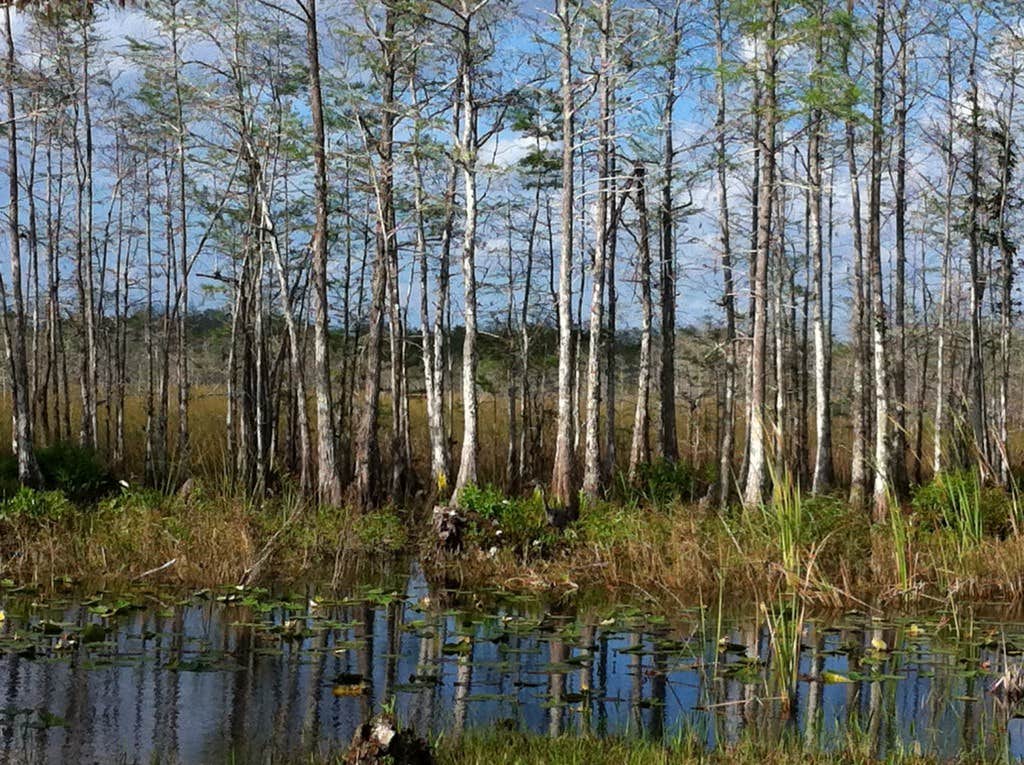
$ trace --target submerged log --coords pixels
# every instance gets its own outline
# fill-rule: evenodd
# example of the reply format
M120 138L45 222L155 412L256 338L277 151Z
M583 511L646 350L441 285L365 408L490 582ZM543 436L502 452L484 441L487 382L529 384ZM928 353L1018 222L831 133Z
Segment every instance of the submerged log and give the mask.
M393 765L434 765L435 761L426 741L409 729L399 730L393 716L383 712L360 726L356 731L343 761L347 765L382 765L386 762Z

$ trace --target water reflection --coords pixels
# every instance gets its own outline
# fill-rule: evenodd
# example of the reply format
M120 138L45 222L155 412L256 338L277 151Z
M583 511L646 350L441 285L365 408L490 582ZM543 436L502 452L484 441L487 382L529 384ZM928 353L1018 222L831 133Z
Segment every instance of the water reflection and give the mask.
M556 608L507 597L500 607L461 607L458 593L432 592L416 575L401 583L396 592L365 591L349 600L332 600L312 588L286 602L229 591L166 601L148 600L143 608L102 615L111 597L38 605L28 594L0 593L7 618L0 627L0 761L131 762L262 762L274 756L335 752L346 745L359 722L393 700L400 719L418 731L456 735L473 728L499 726L553 735L577 733L645 735L658 741L688 731L714 747L734 744L744 737L798 736L807 746L826 748L851 739L877 756L908 747L947 758L963 753L1024 755L1024 729L1011 708L986 691L1022 625L974 626L974 639L859 615L799 623L797 666L781 670L767 627L757 619L718 622L697 611L666 620L625 608ZM792 672L799 680L787 715L773 673ZM107 632L86 641L90 623L107 625ZM64 651L58 647L77 638L80 643Z

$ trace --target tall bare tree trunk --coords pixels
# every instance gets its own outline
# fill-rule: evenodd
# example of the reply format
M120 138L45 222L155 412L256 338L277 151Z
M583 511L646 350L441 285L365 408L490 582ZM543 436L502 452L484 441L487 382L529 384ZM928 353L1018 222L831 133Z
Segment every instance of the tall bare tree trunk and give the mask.
M955 124L955 102L952 39L947 37L945 55L947 96L946 104L947 128L942 145L945 164L944 202L943 211L942 279L938 323L935 407L933 434L933 471L937 476L945 467L944 445L946 390L945 385L948 336L948 326L951 298L952 219L953 193L956 177L956 162L953 151Z
M427 238L424 185L421 153L414 150L413 161L414 185L414 206L416 217L416 250L419 262L420 278L420 316L424 381L428 436L430 445L431 476L434 490L441 494L446 491L448 484L448 469L443 419L443 401L440 396L440 381L435 378L435 343L440 342L429 315L429 280L427 256ZM420 123L417 119L414 147L420 144ZM416 84L412 83L411 88L415 98Z
M734 449L737 361L735 296L730 225L727 168L726 137L727 99L724 66L725 33L723 15L723 0L715 0L716 58L718 73L716 80L717 107L716 112L716 162L718 189L718 220L723 276L723 294L722 301L726 320L725 349L725 378L723 382L723 394L721 420L721 433L718 445L718 504L723 507L728 504L733 486L732 462Z
M651 378L652 302L651 273L651 253L648 214L646 202L646 173L643 164L637 163L634 170L634 180L637 216L639 270L638 277L641 289L641 332L638 368L637 398L634 418L628 475L631 482L637 479L639 467L648 462L650 457L649 434L649 401Z
M460 465L456 482L456 494L468 485L477 483L478 421L476 381L477 357L477 307L475 262L477 215L476 159L478 148L477 121L477 106L473 91L473 53L471 29L472 14L466 9L462 31L463 59L461 66L462 112L463 123L459 148L463 174L465 217L463 237L462 270L464 293L464 319L465 327L462 376L463 432Z
M874 88L872 112L870 193L869 198L868 262L872 296L872 334L874 377L875 423L874 474L872 518L877 522L885 519L888 509L891 470L889 397L886 338L886 317L881 266L881 205L882 147L884 83L885 22L886 0L876 2L876 26L874 50Z
M300 486L303 492L311 490L311 453L304 362L301 352L302 348L286 267L280 248L276 229L263 183L262 173L257 156L248 136L244 139L248 161L252 164L259 224L272 256L280 294L281 308L287 333L290 370L294 383L294 395L300 480Z
M342 494L334 428L329 347L329 326L327 285L328 231L328 190L324 119L321 89L316 0L307 0L305 11L310 104L313 127L313 149L315 168L315 192L316 218L311 246L314 308L314 380L317 420L317 482L319 499L326 504L340 505Z
M814 359L815 427L816 444L812 483L812 493L828 492L833 480L831 424L831 382L830 377L831 335L826 333L824 310L824 274L822 228L822 162L821 141L824 124L821 109L813 109L810 118L808 144L808 217L810 253L812 265L812 280ZM819 34L816 41L815 54L815 75L819 74L824 64L823 37ZM824 11L823 2L818 9L819 21Z
M36 486L40 481L39 469L35 458L25 334L25 309L22 287L22 270L20 242L17 119L15 107L16 57L13 35L10 4L4 8L7 49L6 96L8 118L9 236L11 292L12 300L10 305L4 290L4 322L7 354L11 372L13 412L13 446L17 462L18 481L25 485Z
M617 235L622 203L617 188L617 160L615 146L612 142L608 160L608 182L606 187L607 209L606 213L608 222L605 238L606 285L607 307L604 334L605 360L604 387L604 401L606 414L603 431L602 475L606 481L614 477L617 465L616 408L617 357L616 350L617 318ZM609 109L608 132L613 141L617 131L615 117L615 93L613 89L609 96L610 104Z
M90 15L82 2L83 12L81 25L83 42L82 61L82 112L85 141L84 157L80 157L82 175L79 180L78 281L83 327L83 340L80 388L82 403L80 442L82 446L93 449L97 446L96 376L97 370L97 352L96 319L94 303L93 242L93 136L91 113L90 78L90 43L91 33L88 28ZM75 146L80 144L76 135Z
M1001 484L1009 488L1013 480L1009 452L1009 410L1012 336L1013 328L1013 288L1014 284L1016 245L1008 235L1008 208L1013 169L1015 165L1013 131L1017 83L1017 69L1010 69L1009 93L1005 99L1006 117L1000 120L999 168L997 227L996 233L1000 255L1000 338L999 347L1000 369L998 401L998 445Z
M598 128L597 190L595 216L594 256L592 266L592 292L590 310L590 325L586 388L585 459L583 490L590 497L596 497L601 490L602 476L599 432L601 400L601 357L603 332L604 288L609 275L606 268L609 223L608 186L610 179L610 165L611 143L610 124L612 63L610 56L611 16L611 0L602 0L600 15L600 68L598 88L599 111Z
M776 27L778 8L778 0L767 0L764 6L765 16L765 40L762 113L762 133L758 136L761 163L758 193L756 272L752 285L752 298L755 302L753 333L752 362L751 415L748 434L749 444L749 457L743 503L748 509L755 507L761 502L766 481L766 429L768 417L765 380L767 373L767 279L772 237L772 217L776 164L776 72L777 68Z
M679 7L675 6L668 38L671 49L668 55L662 118L663 144L660 215L660 227L661 364L659 381L661 422L660 435L662 458L675 462L679 456L676 427L675 368L676 279L675 272L673 170L675 157L673 113L677 99L677 57L681 39Z
M173 80L176 142L177 177L177 194L179 269L179 281L177 293L181 297L176 301L177 323L178 449L176 462L179 476L187 476L189 469L190 458L189 425L190 382L189 378L187 326L189 305L188 216L186 201L186 149L182 89L180 78L182 62L178 32L177 8L179 0L171 2L171 50L173 58Z
M968 213L968 257L970 272L970 296L969 355L968 376L969 380L968 411L973 437L976 463L981 476L986 480L992 475L992 462L988 444L987 415L986 409L982 328L982 315L987 276L982 260L981 223L981 206L980 99L977 66L977 54L979 42L979 32L976 26L972 31L971 51L968 66L968 75L970 114L970 156L968 181L970 186Z
M863 507L866 500L867 484L867 445L868 423L866 407L866 387L865 383L867 350L864 263L864 255L859 182L856 155L856 138L855 125L852 118L848 118L845 125L847 162L851 197L851 219L853 232L853 256L854 274L852 319L853 331L852 431L850 503L856 507ZM849 56L852 39L843 39L843 71L850 73ZM847 10L852 13L852 0L848 0Z
M564 507L575 508L576 503L574 479L573 384L573 339L571 305L572 285L574 174L575 139L574 132L575 109L572 76L572 31L575 15L569 0L556 0L556 13L560 26L560 72L562 144L561 236L558 289L558 320L559 324L557 416L555 453L551 483L552 501Z
M762 120L761 100L762 96L762 85L758 72L754 69L753 74L751 110L753 114L752 134L752 178L750 198L750 212L749 283L753 286L757 280L757 271L758 199L760 192L761 148L760 140ZM745 487L750 461L750 422L753 416L752 402L753 378L753 349L754 323L756 311L756 296L752 287L748 304L748 311L750 330L750 349L747 354L744 367L746 396L745 409L745 418L747 426L743 458L739 475L738 487Z
M906 459L907 446L906 385L906 356L907 350L905 305L906 297L906 167L908 60L907 18L909 2L904 0L897 18L897 33L899 40L897 67L897 89L894 107L896 168L894 188L895 220L895 266L893 292L895 341L893 345L893 403L896 411L892 441L892 488L900 497L906 493L908 486Z

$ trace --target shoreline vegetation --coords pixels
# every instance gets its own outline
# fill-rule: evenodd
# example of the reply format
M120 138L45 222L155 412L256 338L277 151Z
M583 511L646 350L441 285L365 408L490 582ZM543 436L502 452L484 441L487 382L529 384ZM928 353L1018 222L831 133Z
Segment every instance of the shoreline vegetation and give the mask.
M663 743L638 737L609 739L590 736L574 736L552 737L509 732L469 731L463 738L439 741L437 765L527 765L531 763L545 763L549 765L688 765L692 763L743 765L772 765L844 763L848 765L931 765L941 763L979 763L999 760L976 753L966 753L958 759L925 756L911 751L878 752L866 737L863 742L848 732L826 748L809 747L799 736L782 734L776 741L745 740L735 745L712 750L707 749L707 742L692 732Z
M456 505L463 527L458 551L446 551L433 534L429 504L364 512L314 505L287 484L275 496L249 500L211 482L190 479L175 495L137 487L112 475L94 453L64 445L38 452L48 488L40 491L10 484L0 505L0 578L46 587L73 581L178 585L184 587L307 581L336 585L355 569L385 569L401 561L419 560L430 582L460 588L499 587L504 590L566 596L585 590L641 601L663 609L737 601L757 603L795 595L805 607L820 609L930 609L974 603L1014 608L1024 601L1024 516L1017 493L985 485L972 470L943 474L917 489L880 524L836 496L805 496L783 476L775 481L773 497L754 510L720 509L704 499L713 477L682 463L653 463L632 483L622 480L608 500L581 500L578 518L559 530L549 524L547 501L541 489L513 498L494 488L465 487Z

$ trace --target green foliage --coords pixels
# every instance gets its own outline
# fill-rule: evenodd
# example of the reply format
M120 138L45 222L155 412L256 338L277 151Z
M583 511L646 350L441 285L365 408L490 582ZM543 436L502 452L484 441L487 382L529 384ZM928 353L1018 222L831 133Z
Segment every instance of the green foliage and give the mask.
M804 531L804 508L800 491L786 474L774 482L772 502L768 505L762 506L762 515L772 535L778 540L783 566L786 571L797 576L801 576L801 554Z
M890 503L891 509L889 519L898 583L900 590L905 593L910 591L912 585L910 567L910 528L902 508L896 503Z
M558 542L558 537L547 524L542 497L538 492L527 498L509 498L492 485L481 487L470 485L463 488L459 496L460 507L469 512L472 522L469 532L469 543L484 548L494 545L510 547L520 552L531 551L547 551Z
M488 519L499 519L510 509L514 501L507 497L497 488L492 485L480 487L471 484L464 487L459 494L459 506L464 509Z
M636 480L631 486L623 481L622 486L625 501L655 507L664 507L676 502L694 502L701 498L714 480L714 468L709 466L697 467L684 461L674 462L661 460L639 466Z
M931 530L948 529L954 534L959 547L966 549L979 543L984 536L1005 536L1010 529L1013 506L1012 498L1002 487L983 486L976 472L971 469L939 474L929 483L919 487L915 490L912 500L915 521L923 528Z
M364 514L355 521L355 532L361 548L367 551L372 551L384 553L395 553L403 549L408 542L408 535L405 522L393 508L386 508Z
M111 491L116 484L107 467L96 452L69 443L60 443L36 450L36 456L42 477L44 489L63 492L69 500L76 502L91 502ZM18 492L17 463L13 456L7 455L0 459L0 493L9 496Z
M613 502L596 501L586 503L581 510L580 517L573 530L586 542L604 546L611 546L639 538L645 529L663 520L663 514L653 514L634 505L629 505Z
M45 521L57 521L69 514L73 507L61 491L39 491L22 486L14 495L4 500L0 505L0 521L12 521L21 519L40 522Z
M103 511L126 513L136 511L159 510L174 499L156 489L140 486L122 486L121 492L106 498L98 504L98 510Z
M99 455L94 451L70 444L62 443L38 450L37 459L47 488L60 489L73 501L83 501L95 499L111 490L115 484L113 477Z

